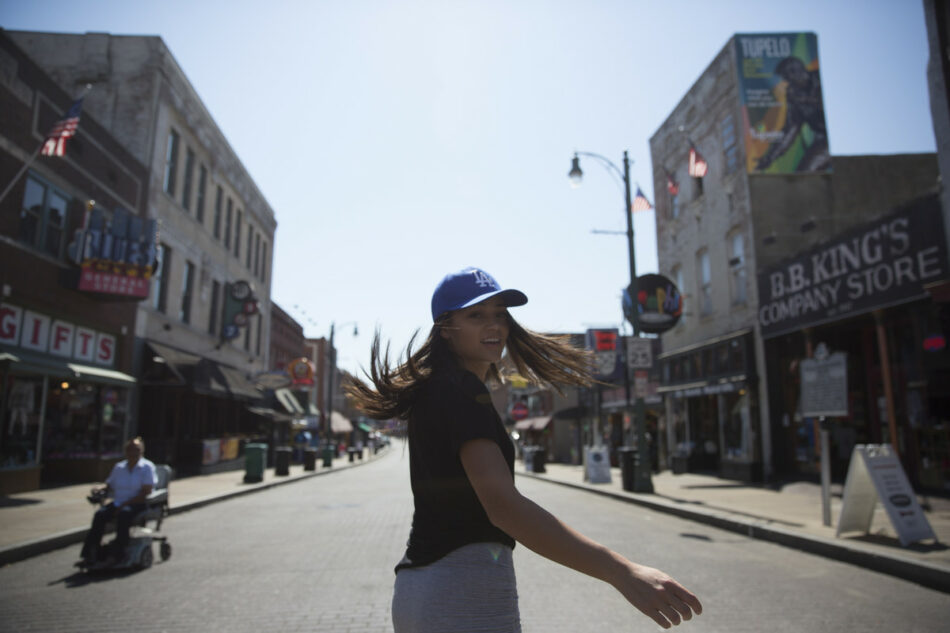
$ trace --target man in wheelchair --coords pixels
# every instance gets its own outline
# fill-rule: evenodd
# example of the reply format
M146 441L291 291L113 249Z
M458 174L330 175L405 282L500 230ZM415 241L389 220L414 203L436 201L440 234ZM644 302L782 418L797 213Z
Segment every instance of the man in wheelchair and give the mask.
M107 567L122 561L129 539L131 523L135 516L146 509L146 500L158 482L155 465L144 457L144 442L138 437L128 441L125 446L126 459L117 463L103 486L94 490L91 497L111 495L113 501L103 506L95 513L91 528L87 534L81 553L82 565ZM100 543L107 524L113 519L116 525L116 538L112 548L103 559L99 555Z

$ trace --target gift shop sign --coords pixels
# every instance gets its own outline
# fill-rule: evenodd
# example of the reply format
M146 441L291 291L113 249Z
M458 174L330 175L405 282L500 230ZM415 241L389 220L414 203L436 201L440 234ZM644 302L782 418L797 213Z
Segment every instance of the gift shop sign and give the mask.
M947 277L947 257L941 212L935 196L900 211L848 232L830 242L807 251L758 275L760 303L758 316L763 336L767 338L814 325L925 297L924 285Z
M64 320L54 319L46 315L9 304L0 304L0 344L59 357L70 360L81 361L110 367L115 365L116 347L117 340L115 336L77 325Z

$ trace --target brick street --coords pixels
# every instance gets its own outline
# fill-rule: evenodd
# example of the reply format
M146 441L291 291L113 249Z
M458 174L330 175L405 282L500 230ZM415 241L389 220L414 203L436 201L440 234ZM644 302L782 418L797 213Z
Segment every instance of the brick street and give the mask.
M389 454L369 464L327 477L313 478L212 505L169 518L165 527L175 550L170 560L138 573L83 577L71 568L79 546L62 549L0 569L0 631L130 631L205 632L284 631L391 632L389 610L394 564L401 555L412 516L407 457L398 442ZM519 477L519 489L577 529L640 562L664 569L696 592L704 602L705 614L682 630L723 631L817 632L851 628L866 631L940 631L950 610L950 596L905 581L662 514L593 494ZM521 546L515 555L525 632L659 630L608 586L548 562Z

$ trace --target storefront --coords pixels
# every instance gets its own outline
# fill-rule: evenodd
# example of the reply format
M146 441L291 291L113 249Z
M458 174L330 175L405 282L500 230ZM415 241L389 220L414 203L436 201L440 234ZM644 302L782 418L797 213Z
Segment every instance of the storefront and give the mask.
M290 416L270 412L262 400L263 393L239 370L191 353L151 341L144 341L143 368L141 375L139 422L140 433L146 442L147 454L153 462L170 464L179 475L191 475L243 468L243 447L250 442L262 442L272 447L274 424L290 425Z
M916 487L935 490L950 490L950 355L945 344L950 333L950 295L947 290L947 250L943 242L942 217L936 197L926 197L881 219L847 232L760 274L760 323L765 341L774 462L777 475L817 477L820 470L819 420L801 416L800 364L821 344L829 351L847 355L847 415L828 419L832 478L843 482L854 445L865 443L895 444L909 478Z
M758 433L755 424L757 419L756 378L752 329L745 329L694 346L661 354L658 358L661 374L661 384L658 391L665 399L666 432L672 470L676 472L711 472L725 478L759 482L762 477L762 463L757 444Z
M122 458L124 440L129 434L129 398L136 381L131 375L115 369L118 335L85 327L10 303L2 303L0 309L0 408L3 423L0 431L0 494L37 489L44 484L104 481L114 463Z

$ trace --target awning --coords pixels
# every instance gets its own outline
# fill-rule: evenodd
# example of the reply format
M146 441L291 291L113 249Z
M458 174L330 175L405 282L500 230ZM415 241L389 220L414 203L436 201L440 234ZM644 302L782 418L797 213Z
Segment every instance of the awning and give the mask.
M320 413L312 402L307 402L307 414L310 416L320 416Z
M147 345L152 351L152 362L166 367L181 384L190 384L194 379L194 368L203 360L200 356L179 350L151 341L147 341Z
M246 409L252 413L280 422L288 422L293 420L293 416L265 407L257 407L251 406Z
M362 422L358 422L357 424L358 428L368 433L374 432L375 430L373 427L367 424Z
M298 415L305 415L305 411L300 405L298 400L290 390L285 388L275 390L274 395L278 401L287 412L295 416Z
M540 431L545 429L552 419L552 416L542 416L540 417L528 418L517 422L514 427L516 430L525 431L531 430Z
M253 399L259 399L262 393L247 376L246 372L224 365L218 365L221 373L225 377L227 389L230 394Z
M137 382L135 378L122 372L92 366L70 363L66 365L76 374L78 379L86 379L94 381L128 387L133 385Z
M82 380L119 386L128 387L135 385L137 381L134 377L119 371L100 367L81 364L19 352L15 354L3 351L0 355L0 363L6 363L12 368L19 372L32 373L67 379Z
M334 433L348 433L354 431L351 422L339 412L333 411L331 414L331 431Z

